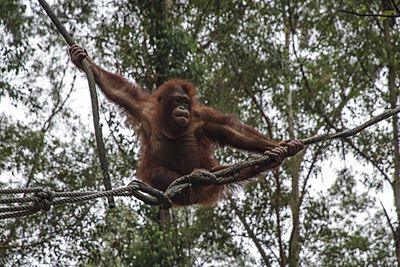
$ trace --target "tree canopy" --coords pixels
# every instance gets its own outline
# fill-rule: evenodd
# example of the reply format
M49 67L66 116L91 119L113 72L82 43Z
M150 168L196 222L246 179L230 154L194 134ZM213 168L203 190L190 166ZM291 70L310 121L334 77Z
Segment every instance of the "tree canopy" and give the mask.
M76 41L86 49L93 60L108 70L120 73L146 90L152 91L169 78L183 78L191 81L200 89L200 102L233 114L273 139L294 139L351 128L387 109L399 106L399 3L390 0L358 1L246 1L172 0L92 1L61 0L48 2ZM159 210L133 198L116 198L116 209L108 209L106 199L54 207L48 212L20 218L3 220L0 226L0 264L8 266L41 265L128 266L400 266L400 181L399 116L396 115L352 137L308 146L300 155L285 161L281 168L256 177L235 194L213 207L189 207L172 209L170 225L159 223ZM0 48L0 188L41 187L56 191L104 190L102 173L97 154L86 78L69 61L66 44L37 1L0 0L0 32L3 38ZM138 139L117 107L99 94L101 121L112 187L126 186L134 176L138 158ZM225 149L217 151L217 158L227 164L253 157L237 150Z

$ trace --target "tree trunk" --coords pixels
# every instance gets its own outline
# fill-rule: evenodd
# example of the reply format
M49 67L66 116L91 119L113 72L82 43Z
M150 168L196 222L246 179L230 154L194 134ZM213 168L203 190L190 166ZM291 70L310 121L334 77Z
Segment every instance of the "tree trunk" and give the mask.
M291 164L289 172L291 179L291 192L290 205L292 216L292 230L289 242L289 250L288 265L291 267L295 267L299 266L300 242L300 207L299 200L300 202L299 190L300 164ZM294 123L294 116L292 96L292 90L290 84L291 80L290 78L285 81L285 90L287 97L287 107L286 111L288 120L288 132L290 140L295 138ZM292 18L290 14L291 10L290 6L288 7L289 13L289 18L284 15L285 33L285 60L288 68L290 60L289 56L291 40L291 33L295 30L291 27L294 27L290 21ZM288 77L290 77L290 69L289 73Z
M391 108L395 108L398 101L399 95L399 91L395 84L396 74L395 69L394 54L392 53L393 47L391 37L391 29L393 25L393 22L391 18L387 18L384 22L384 38L386 45L386 52L388 72L388 81L389 99ZM394 194L395 206L397 217L397 224L400 225L400 159L399 136L399 119L397 114L392 117L393 135L392 143L394 151L393 160L394 169L393 172L393 190ZM394 234L395 248L398 266L400 266L400 230L399 225ZM383 0L383 10L389 10L393 9L393 7L390 0Z

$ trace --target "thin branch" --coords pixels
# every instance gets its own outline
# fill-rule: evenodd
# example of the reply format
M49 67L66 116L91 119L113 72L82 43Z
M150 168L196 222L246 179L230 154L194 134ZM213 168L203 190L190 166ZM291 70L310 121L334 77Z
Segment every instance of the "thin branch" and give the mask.
M397 6L394 0L390 0L390 1L392 5L392 8L393 6L395 10L396 10L398 14L400 14L400 10Z
M279 168L278 170L274 170L274 176L276 183L276 190L277 194L276 196L276 200L273 206L274 206L275 213L276 219L276 226L278 242L279 252L279 258L278 263L279 261L280 266L285 266L286 257L285 254L283 241L282 236L282 229L280 212L280 208L281 204L280 202L282 198L281 193L282 192L281 188L280 173Z
M400 17L400 14L389 15L379 14L364 14L351 11L340 9L336 9L341 12L358 16L363 17L382 17L395 18Z
M381 167L380 167L376 161L377 160L372 160L370 156L365 153L358 148L356 146L353 141L347 138L346 137L345 141L360 155L371 163L383 176L385 180L386 180L391 184L392 184L391 180ZM300 71L302 75L305 84L305 88L310 92L312 92L304 68L304 66L301 61L297 53L296 46L295 48L294 43L292 46L294 53L296 59L300 67ZM318 108L319 112L326 123L332 128L337 131L339 129L333 124L332 119L327 116L320 108ZM349 93L345 101L342 102L337 109L338 111L342 109L351 94L352 93ZM360 63L362 70L366 71L364 66ZM337 116L341 113L340 112L336 112L336 116ZM350 79L351 75L350 74L348 79ZM368 77L371 79L370 75ZM293 31L292 29L292 33L293 35ZM354 68L353 73L355 70Z
M390 216L388 214L386 209L381 201L379 201L381 205L383 210L388 223L393 235L393 237L396 237L396 232L394 227L390 219Z
M243 86L243 85L241 82L242 87L248 96L250 97L257 108L266 122L267 124L267 129L269 138L273 138L272 126L272 122L271 120L266 114L260 103L257 100L255 96L247 86ZM239 81L242 81L243 77L244 76L235 69L234 71L237 76L239 77Z
M393 182L391 180L388 175L381 166L379 166L380 161L379 163L376 159L374 159L364 151L363 151L357 147L351 139L347 138L345 139L344 139L350 147L351 147L362 157L368 161L380 172L383 177L389 184L393 186Z
M76 74L74 74L74 76L72 78L71 87L63 101L61 103L61 98L60 94L59 96L56 103L53 108L51 114L48 118L43 124L41 131L43 133L47 132L47 131L51 125L52 120L64 107L66 103L69 99L73 91L75 83L76 78ZM59 84L58 88L56 88L56 90L60 91L63 81L63 77ZM65 76L65 71L64 74Z
M263 261L266 266L272 266L266 253L256 235L244 218L236 204L232 198L229 198L231 206L240 220L249 236L253 242L259 252L261 257L262 257Z
M44 148L43 146L46 134L50 127L53 119L62 109L69 98L72 92L75 81L75 76L74 76L71 83L71 88L63 102L60 105L61 97L59 94L57 101L54 106L49 116L43 124L40 130L41 135L37 147L34 152L34 154L32 158L31 165L30 169L27 175L27 180L24 187L29 187L31 183L37 169L37 165ZM61 88L65 78L66 74L67 67L65 67L62 74L60 81L54 86L54 90L59 91Z
M314 155L312 159L310 167L306 176L303 182L302 189L300 193L299 201L298 206L298 208L299 210L304 200L305 195L306 193L306 189L308 182L309 178L311 177L312 171L313 170L316 163L319 155L321 154L322 146L319 146Z

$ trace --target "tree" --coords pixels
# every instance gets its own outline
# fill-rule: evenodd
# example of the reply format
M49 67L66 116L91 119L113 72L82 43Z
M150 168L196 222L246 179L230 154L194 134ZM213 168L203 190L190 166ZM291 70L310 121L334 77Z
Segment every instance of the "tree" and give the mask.
M166 79L178 77L191 80L199 87L202 102L235 114L267 135L277 139L302 138L322 132L335 131L357 125L378 111L399 105L397 48L399 44L395 37L398 27L391 18L365 17L337 11L341 9L361 14L378 14L388 8L398 13L391 1L288 1L187 1L69 1L54 1L53 7L61 20L96 62L131 79L146 90L153 90ZM399 176L398 119L395 115L392 121L375 125L353 138L309 146L302 155L287 161L281 169L259 176L240 193L212 208L193 207L173 210L171 227L163 228L157 221L157 210L133 199L118 199L116 210L106 210L104 200L53 208L50 212L1 223L0 253L2 261L10 265L20 265L28 262L95 265L128 265L225 266L229 264L244 266L390 265L398 264L398 250L399 198L398 181ZM0 83L1 120L0 127L0 186L5 187L43 186L54 190L101 190L102 184L90 121L90 110L79 106L89 106L86 80L67 62L65 45L37 3L13 0L0 2L0 31L6 35L0 49L0 68L4 77ZM138 140L124 124L124 119L116 108L101 97L101 114L113 187L125 185L135 174ZM217 152L218 159L230 163L250 157L229 149ZM387 201L379 202L388 185L393 189L394 207Z

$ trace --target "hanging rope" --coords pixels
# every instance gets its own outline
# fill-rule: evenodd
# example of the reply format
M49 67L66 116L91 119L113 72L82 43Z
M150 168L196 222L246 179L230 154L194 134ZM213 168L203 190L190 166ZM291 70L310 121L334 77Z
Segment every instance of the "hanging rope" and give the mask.
M83 59L82 62L83 69L86 74L90 91L92 110L94 127L95 131L95 136L100 164L103 175L103 182L107 191L112 189L108 169L108 163L105 150L102 133L101 126L99 122L99 112L98 101L94 76L88 61L87 59ZM46 1L42 0L38 0L40 4L43 8L65 40L69 46L75 44L75 42L58 19ZM113 198L111 195L108 199L108 203L110 208L115 207L115 203Z

